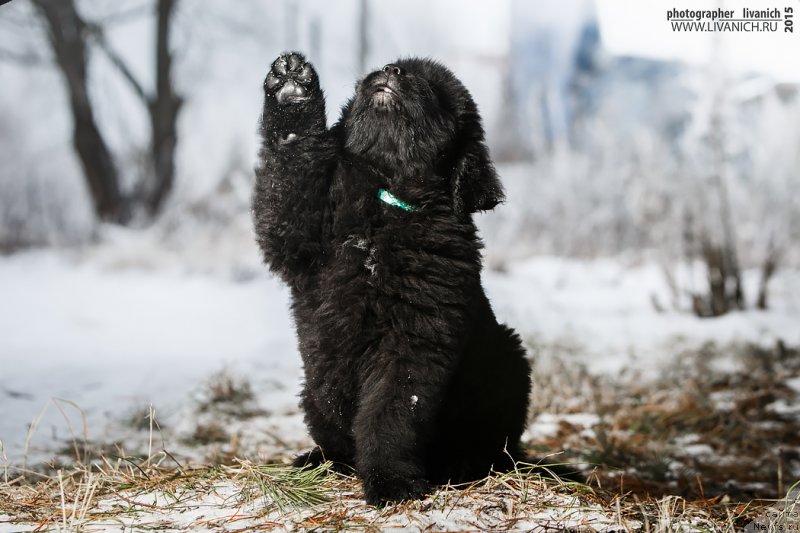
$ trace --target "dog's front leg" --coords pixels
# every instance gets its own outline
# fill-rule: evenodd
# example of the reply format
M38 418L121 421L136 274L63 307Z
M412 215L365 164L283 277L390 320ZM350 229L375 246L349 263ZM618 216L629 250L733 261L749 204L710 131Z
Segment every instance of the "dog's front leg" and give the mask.
M372 355L361 391L359 406L354 425L356 449L356 467L363 480L367 503L378 505L388 502L422 498L428 491L425 468L425 454L433 433L437 414L449 379L451 365L442 353L418 347L409 346L407 336L397 334L384 339L378 352Z
M265 259L272 271L280 275L294 288L302 288L325 260L330 237L328 232L330 179L338 159L334 135L326 126L325 102L316 71L299 53L288 53L277 58L272 65L264 83L265 97L260 130L262 140L252 205L257 240Z

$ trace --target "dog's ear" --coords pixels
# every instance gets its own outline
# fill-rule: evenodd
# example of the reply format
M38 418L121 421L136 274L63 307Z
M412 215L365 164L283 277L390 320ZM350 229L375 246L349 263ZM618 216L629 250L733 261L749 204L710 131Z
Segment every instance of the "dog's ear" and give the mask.
M459 150L454 170L455 174L453 178L453 193L456 209L465 213L490 210L505 200L504 192L491 159L484 138L484 133L476 113L467 123L462 122L457 145Z

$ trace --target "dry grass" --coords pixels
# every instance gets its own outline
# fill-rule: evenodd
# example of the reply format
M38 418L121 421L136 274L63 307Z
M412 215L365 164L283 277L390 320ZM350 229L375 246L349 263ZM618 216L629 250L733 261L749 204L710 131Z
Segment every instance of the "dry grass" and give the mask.
M223 370L213 375L205 385L199 405L200 411L236 416L240 418L246 418L262 414L262 410L255 405L256 397L248 380L234 375L229 370Z
M578 348L570 345L547 348L568 353L560 357L541 357L537 380L534 415L562 416L554 433L529 442L539 455L559 452L558 461L568 460L586 464L591 478L588 486L545 479L522 464L515 473L497 474L472 485L442 487L425 500L377 508L365 504L359 480L335 472L327 465L306 472L270 462L287 458L240 459L252 454L227 427L236 415L252 423L248 413L257 410L249 384L222 374L210 381L197 410L205 417L187 437L206 456L206 465L193 465L167 452L153 411L148 409L146 454L126 455L122 447L74 441L67 451L74 459L37 472L0 466L0 528L64 531L86 531L117 527L139 530L182 531L193 530L245 531L270 529L379 531L388 528L440 531L737 531L758 518L765 532L799 524L795 493L785 496L799 473L800 429L795 411L776 409L775 405L797 405L797 390L787 384L800 378L800 353L780 345L771 350L752 346L721 347L710 345L685 353L655 381L632 375L615 380L594 376L570 357ZM568 417L575 414L593 416L590 428ZM722 358L735 364L719 365Z
M148 459L121 458L89 466L73 467L32 483L22 474L0 484L0 523L57 531L90 531L114 526L138 530L183 531L194 529L229 531L245 531L271 529L380 531L389 527L439 531L731 531L757 516L759 508L723 506L713 499L690 501L677 496L641 499L634 494L597 489L584 485L543 478L527 465L519 465L517 471L493 476L470 485L442 487L425 500L377 508L365 504L358 479L335 472L328 463L310 471L240 459L232 466L189 467L179 464L164 451Z
M122 460L61 472L32 484L19 477L0 486L0 524L34 525L41 530L79 531L115 525L134 528L183 531L195 528L235 531L260 530L267 528L377 531L389 527L417 527L438 530L526 530L544 525L555 530L628 530L639 525L631 510L608 509L588 486L547 481L523 466L516 472L494 476L467 486L442 488L425 500L378 508L364 504L358 479L334 472L329 464L310 470L301 470L281 465L258 464L244 459L233 466L189 468L174 464L165 454L146 462Z
M563 450L562 458L594 466L593 484L646 506L657 503L661 510L641 511L646 523L658 529L664 520L652 521L646 517L669 516L679 511L703 509L715 530L743 526L755 516L757 509L768 507L785 497L789 486L800 477L800 411L793 408L799 402L800 353L779 343L771 349L752 345L721 346L710 344L683 353L670 365L659 370L656 380L633 374L614 379L595 377L571 357L545 357L537 369L537 375L555 376L554 381L540 382L536 415L560 413L562 417L555 432L536 438L529 444L540 452ZM574 413L591 414L596 422L588 426L568 422ZM800 515L795 524L800 528Z

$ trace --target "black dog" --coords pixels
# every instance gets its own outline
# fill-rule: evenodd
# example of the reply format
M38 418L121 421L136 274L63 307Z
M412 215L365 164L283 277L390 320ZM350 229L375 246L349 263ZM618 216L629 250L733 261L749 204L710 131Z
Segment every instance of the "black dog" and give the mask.
M308 427L318 447L297 459L296 466L317 464L326 459L353 466L363 479L367 502L377 503L423 497L430 483L459 482L484 477L491 469L507 469L520 454L519 439L524 428L530 388L529 364L517 333L497 322L481 285L481 245L471 214L492 208L503 199L503 191L490 160L478 111L468 91L446 67L427 59L403 59L365 76L334 127L327 129L323 96L314 68L298 53L279 56L266 78L261 133L263 139L253 202L256 234L267 264L291 287L294 315L306 379L301 399Z

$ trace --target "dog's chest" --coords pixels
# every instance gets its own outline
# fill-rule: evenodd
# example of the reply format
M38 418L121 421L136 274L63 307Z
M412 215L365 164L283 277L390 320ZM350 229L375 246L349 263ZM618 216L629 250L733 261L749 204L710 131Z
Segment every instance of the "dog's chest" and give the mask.
M365 234L360 234L356 233L347 236L342 243L340 252L343 257L350 268L371 278L376 276L378 265L377 260L379 254L377 247L373 240Z
M407 213L395 207L380 203L377 198L364 198L349 204L337 218L334 243L336 258L333 266L337 269L341 269L355 280L365 281L372 285L389 276L403 274L403 265L410 255L420 256L421 248L417 233L419 228L414 219L416 213ZM417 257L416 261L421 261L422 257Z

